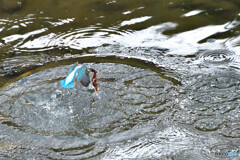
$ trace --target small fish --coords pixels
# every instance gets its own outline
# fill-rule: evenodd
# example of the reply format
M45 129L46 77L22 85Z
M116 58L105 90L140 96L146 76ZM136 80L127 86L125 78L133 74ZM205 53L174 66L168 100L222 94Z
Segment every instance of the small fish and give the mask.
M92 72L93 72L92 83L92 85L94 86L96 93L98 91L97 84L97 71L91 68L87 69Z
M73 64L68 73L65 79L61 81L61 84L63 88L73 88L78 81L80 81L80 82L83 86L87 87L90 83L89 71L92 72L93 72L92 83L97 93L98 89L97 88L97 82L96 75L97 71L91 68L87 68L85 65L79 66L77 61L77 63Z

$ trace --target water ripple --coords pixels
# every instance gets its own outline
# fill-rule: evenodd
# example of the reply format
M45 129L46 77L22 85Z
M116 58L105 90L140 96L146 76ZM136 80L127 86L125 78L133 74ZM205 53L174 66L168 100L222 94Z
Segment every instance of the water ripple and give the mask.
M114 0L102 1L40 1L33 3L28 0L0 0L0 11L1 15L0 24L0 83L1 87L0 94L0 159L79 159L126 159L130 158L143 159L222 159L227 157L215 157L216 153L232 150L239 152L239 145L236 141L240 138L240 109L239 104L240 100L240 63L239 8L236 1L182 1L175 2L154 0L137 2L131 1L118 1ZM63 89L59 83L65 76L71 64L77 61L96 69L98 73L99 92L95 93L92 87L85 88L79 84L72 90Z
M51 150L58 155L59 154L66 159L80 159L92 157L96 156L100 154L105 151L105 146L101 146L97 145L96 144L95 140L87 138L82 138L82 139L74 137L60 137L52 140L51 141L52 145ZM51 157L53 158L60 158L55 155Z
M216 132L222 134L226 136L238 136L237 126L227 124L233 124L233 120L237 125L240 122L234 121L239 118L238 115L238 102L235 101L239 98L239 74L237 74L235 70L227 69L222 70L218 70L213 71L209 69L208 72L206 69L204 75L201 71L201 74L193 74L191 78L183 82L183 90L179 92L181 92L183 97L178 99L180 99L177 105L177 108L174 108L173 115L172 115L174 120L184 124L193 124L196 129L201 131Z
M210 50L200 53L199 58L200 59L206 64L219 65L225 65L233 61L234 61L235 57L235 53L232 51L224 49L219 49L215 50Z
M190 144L194 143L195 147L199 145L198 141L194 142L194 138L195 136L183 129L177 127L173 125L175 127L164 127L160 129L162 130L153 131L148 134L144 135L140 138L133 141L125 142L124 147L120 146L122 144L114 146L114 144L110 145L110 147L104 154L103 158L106 159L166 159L172 156L169 155L174 155L180 152L181 151L192 149L192 147L188 144Z
M45 135L83 135L87 134L99 137L106 135L110 133L127 129L149 120L157 118L159 114L163 114L164 112L171 104L175 89L172 82L156 73L137 68L122 65L110 64L106 63L100 65L86 64L98 69L99 73L99 95L94 94L92 89L79 86L71 90L65 90L61 88L59 82L66 74L68 67L64 67L54 68L33 74L14 83L4 88L0 93L1 105L0 113L12 117L12 122L18 126L23 126L18 129ZM4 101L7 94L11 99ZM151 78L150 84L146 77ZM149 98L155 96L159 98Z
M239 153L239 147L236 145L228 143L224 144L225 143L218 143L207 147L205 147L202 149L202 153L206 155L208 157L212 158L227 159L231 157L227 154L230 152L234 152ZM234 158L233 156L232 158Z
M207 119L202 119L198 120L195 124L195 128L202 131L214 131L219 129L221 125L222 123L223 125L222 119L210 118L205 118Z

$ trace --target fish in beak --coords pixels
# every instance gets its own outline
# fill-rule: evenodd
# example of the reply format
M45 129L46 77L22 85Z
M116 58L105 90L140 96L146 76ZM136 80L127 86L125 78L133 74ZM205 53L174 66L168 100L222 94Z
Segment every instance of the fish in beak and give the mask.
M88 71L93 72L92 82L93 88L94 86L96 93L98 91L97 82L97 71L91 68L89 68Z

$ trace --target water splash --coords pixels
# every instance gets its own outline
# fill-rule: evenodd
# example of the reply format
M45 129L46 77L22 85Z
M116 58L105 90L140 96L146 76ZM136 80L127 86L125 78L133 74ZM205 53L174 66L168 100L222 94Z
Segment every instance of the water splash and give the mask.
M69 67L62 67L49 69L32 75L22 79L4 88L1 92L1 113L10 116L15 124L22 126L18 129L34 132L45 135L70 135L95 134L104 135L117 129L124 128L123 124L116 121L120 121L143 110L147 113L146 106L150 115L163 112L165 106L155 108L156 104L171 98L171 94L170 90L174 88L173 83L167 79L162 79L164 78L153 72L145 71L142 69L135 68L124 65L108 64L90 65L94 68L98 68L99 75L99 84L100 86L99 93L95 93L93 89L84 88L79 85L75 88L70 90L64 89L59 85L59 80L64 77ZM4 101L4 95L8 95L12 97L10 101ZM160 97L157 99L152 99L146 98L154 95ZM115 123L115 127L110 125ZM13 105L8 102L12 101ZM130 124L126 124L126 128ZM149 82L148 78L152 79Z

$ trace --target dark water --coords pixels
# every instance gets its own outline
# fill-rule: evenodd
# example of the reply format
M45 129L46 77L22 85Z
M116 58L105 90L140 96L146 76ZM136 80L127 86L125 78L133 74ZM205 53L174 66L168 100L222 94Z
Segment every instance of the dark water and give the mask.
M200 0L190 1L182 0L116 1L106 1L90 0L86 1L68 0L44 0L40 1L20 0L0 0L0 152L0 159L132 159L175 159L179 160L192 159L239 159L240 141L240 58L240 2L236 0ZM92 87L85 88L79 84L73 89L68 90L61 87L60 82L65 76L70 66L77 61L98 70L98 78L99 92L95 93Z

